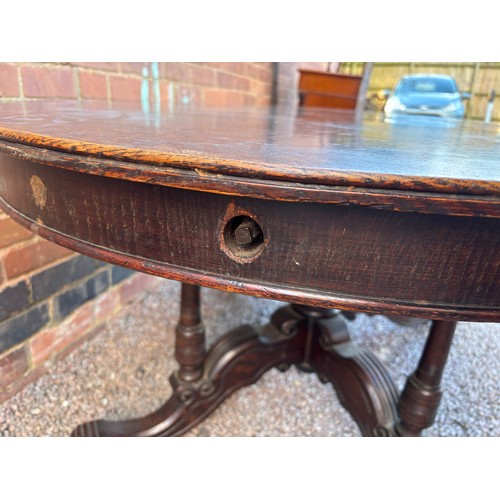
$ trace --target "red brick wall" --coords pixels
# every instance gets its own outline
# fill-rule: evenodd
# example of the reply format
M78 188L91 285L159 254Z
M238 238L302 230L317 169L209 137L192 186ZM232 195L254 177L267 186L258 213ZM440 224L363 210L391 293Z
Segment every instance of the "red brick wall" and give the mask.
M83 339L97 330L125 304L152 282L150 277L98 262L41 239L18 225L0 211L0 402L45 370L48 362L68 352ZM273 63L232 62L214 63L83 63L0 63L0 114L2 101L56 98L81 100L138 101L145 98L143 82L147 82L147 99L151 106L207 106L220 107L243 106L265 106L271 103L273 76ZM327 63L278 63L278 98L282 104L296 103L297 68L326 69Z
M170 102L176 104L194 104L204 106L228 106L265 105L270 103L272 76L270 63L231 62L217 63L160 63L156 66L152 63L80 63L0 63L0 99L15 98L21 99L42 98L96 99L112 101L136 101L141 99L141 83L145 78L149 83L149 94L151 102L155 99L154 85L156 67L159 86L159 95L161 102Z

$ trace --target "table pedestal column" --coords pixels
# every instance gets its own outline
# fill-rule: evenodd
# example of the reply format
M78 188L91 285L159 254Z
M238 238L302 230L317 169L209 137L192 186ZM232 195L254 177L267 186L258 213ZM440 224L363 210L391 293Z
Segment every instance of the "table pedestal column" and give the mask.
M195 426L211 413L231 394L239 388L255 383L266 371L274 367L284 371L294 364L302 371L315 372L323 383L331 382L342 404L350 412L364 436L418 435L421 430L432 423L440 398L439 384L455 323L445 322L434 322L419 368L409 380L399 402L401 421L398 420L398 392L389 374L374 355L358 348L351 342L345 319L340 311L299 305L288 305L276 310L267 326L258 329L246 324L223 335L206 352L204 327L201 318L198 286L182 284L181 315L176 331L176 357L180 369L169 378L174 392L163 406L153 413L141 418L122 421L92 421L79 426L73 431L72 436L178 436Z

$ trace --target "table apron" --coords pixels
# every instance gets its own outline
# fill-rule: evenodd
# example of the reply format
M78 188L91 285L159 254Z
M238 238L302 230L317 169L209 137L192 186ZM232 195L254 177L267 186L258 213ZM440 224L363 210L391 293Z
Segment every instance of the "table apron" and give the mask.
M442 319L492 321L500 319L500 219L400 212L365 207L279 201L226 195L134 182L59 169L17 158L10 158L8 162L0 162L0 201L9 214L38 234L88 255L153 274L222 289L282 300L339 308ZM261 252L251 259L240 258L227 249L223 230L231 219L243 216L251 218L261 227L263 235Z

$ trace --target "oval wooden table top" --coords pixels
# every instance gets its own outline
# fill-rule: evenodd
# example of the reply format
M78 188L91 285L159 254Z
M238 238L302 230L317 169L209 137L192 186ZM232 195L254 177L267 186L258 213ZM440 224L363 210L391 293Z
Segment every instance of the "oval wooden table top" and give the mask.
M498 195L500 191L500 125L477 122L414 117L410 120L386 122L380 115L366 114L361 117L349 111L307 108L301 109L254 108L234 110L195 109L187 106L164 110L160 113L143 112L137 106L122 103L112 105L96 102L58 101L4 102L0 107L0 139L68 153L136 163L158 167L157 176L161 179L161 168L172 167L197 170L200 176L207 173L335 186L352 186L434 192Z
M272 108L221 110L165 106L160 113L146 112L130 104L66 101L3 102L0 107L0 205L17 220L41 235L89 255L150 273L212 287L305 304L442 319L497 320L499 316L500 128L496 124L428 118L389 122L379 115L320 109L286 109ZM260 247L246 253L224 240L231 231L259 232L259 228L244 226L249 218L261 225ZM176 214L179 222L164 219L167 213ZM85 220L72 221L85 212Z

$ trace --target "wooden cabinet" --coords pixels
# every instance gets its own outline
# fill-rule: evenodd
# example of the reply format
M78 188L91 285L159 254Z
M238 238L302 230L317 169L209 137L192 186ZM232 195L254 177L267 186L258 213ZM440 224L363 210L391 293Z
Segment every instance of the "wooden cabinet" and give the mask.
M347 109L355 109L362 77L335 73L330 73L306 70L299 70L300 74L299 87L299 106L328 107Z

